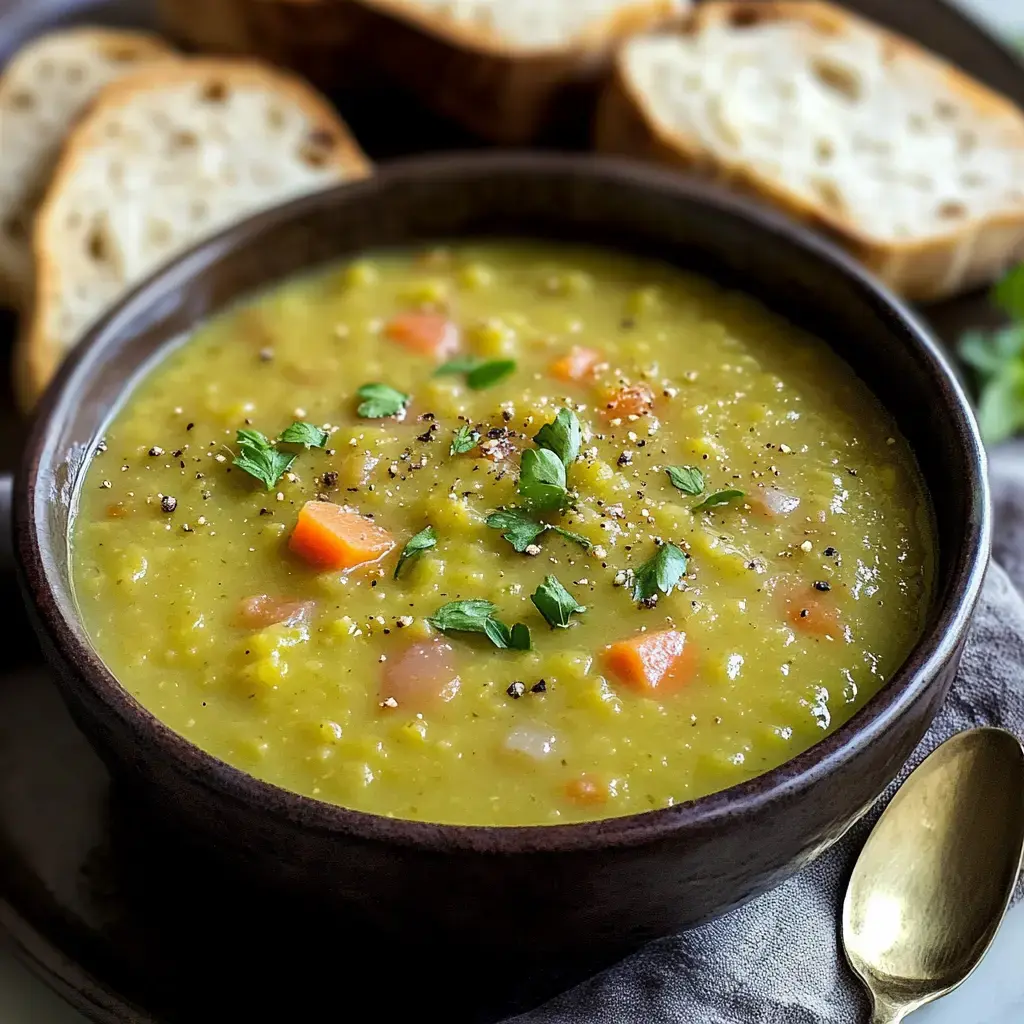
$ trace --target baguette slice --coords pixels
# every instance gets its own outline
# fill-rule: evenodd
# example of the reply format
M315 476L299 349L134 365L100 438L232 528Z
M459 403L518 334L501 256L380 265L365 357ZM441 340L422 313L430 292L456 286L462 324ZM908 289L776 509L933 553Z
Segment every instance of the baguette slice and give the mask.
M381 15L375 31L364 31L361 41L374 64L435 112L452 119L477 136L498 143L519 145L559 136L591 111L587 108L607 74L615 48L631 34L666 25L682 17L691 0L441 0L360 0L360 5Z
M160 0L163 16L173 35L196 44L248 51L309 76L321 87L333 90L354 83L388 81L401 85L423 105L454 120L478 136L497 142L522 145L549 134L573 117L580 100L591 103L609 67L613 49L629 34L650 29L682 17L691 0L219 0L217 18L201 17L199 9L211 6L206 0Z
M350 0L216 0L159 0L158 5L162 29L175 41L199 52L253 56L296 71L319 88L329 92L367 86L372 80L372 74L365 61L365 49L361 44L361 34L375 16Z
M601 100L595 128L598 149L657 160L707 174L763 198L830 233L895 290L917 301L940 299L991 281L1024 254L1024 116L1013 104L912 43L827 3L767 2L718 2L702 4L682 32L631 39L618 56L615 78Z
M9 63L0 78L0 278L0 299L20 309L30 303L32 274L31 229L37 205L59 157L61 144L69 129L100 89L115 79L138 68L143 62L173 57L173 51L155 37L143 33L86 27L59 31L40 37L23 48Z
M255 62L200 59L163 64L117 81L102 92L90 112L72 131L36 221L33 241L37 278L32 317L18 344L16 374L24 404L31 405L81 334L127 290L167 261L202 238L251 213L339 182L369 175L371 165L327 102L300 80Z

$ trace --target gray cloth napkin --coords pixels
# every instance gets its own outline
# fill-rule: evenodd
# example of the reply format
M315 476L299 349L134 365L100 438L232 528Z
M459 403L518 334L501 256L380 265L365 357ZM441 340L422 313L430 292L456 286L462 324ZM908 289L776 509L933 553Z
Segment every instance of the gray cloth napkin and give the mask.
M847 966L838 943L838 913L851 865L882 808L912 768L940 743L963 729L984 724L1001 725L1024 737L1024 521L1024 442L1005 446L994 454L990 470L996 513L994 555L961 666L948 700L906 767L872 811L840 843L801 874L722 919L650 945L613 968L507 1024L799 1024L859 1024L868 1018L867 998Z

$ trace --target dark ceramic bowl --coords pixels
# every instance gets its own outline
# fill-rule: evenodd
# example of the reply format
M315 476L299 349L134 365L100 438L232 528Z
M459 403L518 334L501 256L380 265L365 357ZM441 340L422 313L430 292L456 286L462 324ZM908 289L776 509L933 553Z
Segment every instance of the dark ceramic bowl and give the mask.
M356 906L385 927L450 931L473 944L500 942L512 949L622 948L718 915L787 878L835 841L876 800L924 734L953 680L989 553L990 517L983 451L965 397L935 344L916 318L829 244L772 214L678 175L598 159L521 154L434 158L390 166L372 180L305 198L236 226L170 265L122 302L75 352L44 400L15 489L15 537L21 581L65 700L77 722L112 769L159 818L241 870L287 893ZM474 236L518 234L602 244L668 260L742 289L831 343L892 412L916 453L936 507L939 585L924 634L901 669L854 719L807 752L766 775L692 803L594 823L512 828L442 826L384 818L332 806L267 785L209 756L161 724L124 691L93 650L76 611L69 569L68 527L88 455L134 376L161 348L241 296L360 250Z

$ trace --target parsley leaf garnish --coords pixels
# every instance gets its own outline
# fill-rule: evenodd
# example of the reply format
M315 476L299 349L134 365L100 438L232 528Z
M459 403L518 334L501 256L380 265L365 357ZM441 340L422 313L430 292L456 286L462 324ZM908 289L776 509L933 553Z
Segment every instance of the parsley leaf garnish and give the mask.
M686 572L689 557L673 543L663 543L653 556L635 570L633 585L633 600L639 602L648 602L655 598L658 592L669 594Z
M522 553L539 536L548 528L537 522L520 510L514 509L508 509L495 512L488 516L485 522L488 527L505 531L502 535L513 547L516 551Z
M360 387L357 391L357 396L363 400L356 409L359 417L376 419L385 418L399 415L403 411L411 396L383 383L370 383Z
M492 360L481 363L470 370L466 376L466 382L471 389L478 390L489 388L514 372L517 364L514 360Z
M551 531L581 546L589 552L594 545L585 537L559 526L539 523L529 515L521 510L513 508L495 512L488 516L485 522L491 528L506 531L502 535L513 547L516 551L522 553L532 543L545 532Z
M249 428L242 428L237 430L236 441L239 445L250 445L257 448L269 447L273 444L262 432Z
M473 355L462 355L447 361L435 370L434 376L465 374L467 386L475 390L482 390L492 386L516 370L516 361L507 359L501 360L486 360Z
M450 602L442 606L428 621L432 626L441 631L485 632L485 621L492 617L497 607L491 602L482 598Z
M322 448L326 446L329 436L328 432L304 421L295 421L280 434L279 442L301 445L308 450L313 447Z
M434 376L454 375L467 373L477 368L485 361L478 357L473 355L462 355L454 358L440 365L434 372Z
M587 608L579 604L554 575L548 575L531 597L533 603L552 628L568 628L572 614L583 614Z
M485 622L485 633L495 646L502 649L530 650L532 646L531 637L528 627L521 623L514 624L510 629L498 620L491 618Z
M564 408L559 410L554 421L544 425L533 439L539 448L551 451L558 457L566 468L578 458L581 445L582 435L580 423L576 413Z
M735 500L745 496L745 492L737 489L725 489L711 494L703 501L692 507L692 511L697 512L701 512L710 510L714 508L726 505Z
M239 451L232 464L262 482L268 491L273 489L282 475L289 470L297 456L291 453L280 452L274 448L272 443L259 431L248 429L239 429L236 437Z
M463 423L455 432L450 448L450 455L454 455L466 453L476 447L480 439L480 434Z
M704 475L699 469L689 466L671 466L666 468L666 472L673 486L688 495L695 496L699 495L704 491L705 485Z
M592 550L594 546L586 537L558 526L549 526L548 529L573 542L585 548L588 552Z
M522 624L517 624L510 629L494 617L495 607L492 602L481 599L466 600L450 602L441 607L428 621L435 628L443 632L451 631L481 633L485 634L497 648L527 650L532 646L528 628Z
M544 509L560 507L566 503L567 497L565 466L556 454L546 449L527 449L522 454L518 491L533 508Z
M393 578L397 581L401 570L406 561L436 546L437 540L436 532L432 526L428 526L412 537L405 545L400 555L394 571Z

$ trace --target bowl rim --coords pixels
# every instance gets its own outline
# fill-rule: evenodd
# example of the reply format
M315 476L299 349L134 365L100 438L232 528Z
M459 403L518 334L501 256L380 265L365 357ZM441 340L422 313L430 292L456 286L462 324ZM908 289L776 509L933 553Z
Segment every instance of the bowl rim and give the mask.
M18 576L35 609L37 625L79 685L87 688L128 733L140 751L149 748L222 799L317 835L337 834L430 851L511 854L571 852L646 844L684 830L692 834L713 830L728 819L788 801L840 767L858 749L877 742L957 652L979 598L991 547L991 506L984 450L974 416L955 372L923 321L854 259L814 231L704 180L618 158L527 152L448 153L400 160L380 166L371 178L332 187L254 214L190 248L130 291L90 329L61 368L38 408L15 484L14 529ZM446 824L385 816L332 804L281 788L222 761L162 723L123 688L85 637L84 626L65 617L50 584L47 563L53 559L41 546L39 520L48 504L40 486L40 470L56 441L57 428L76 404L77 386L112 339L140 314L193 279L197 270L221 254L253 243L270 226L280 225L324 205L355 202L377 190L430 179L478 177L489 172L567 174L597 182L646 187L714 208L716 214L754 222L768 236L779 236L824 261L852 281L865 300L882 309L946 384L942 402L954 420L969 472L962 485L970 490L969 512L959 559L950 571L953 581L933 623L890 679L850 720L792 759L767 772L717 792L668 807L583 822L510 826ZM125 390L138 378L126 377Z

